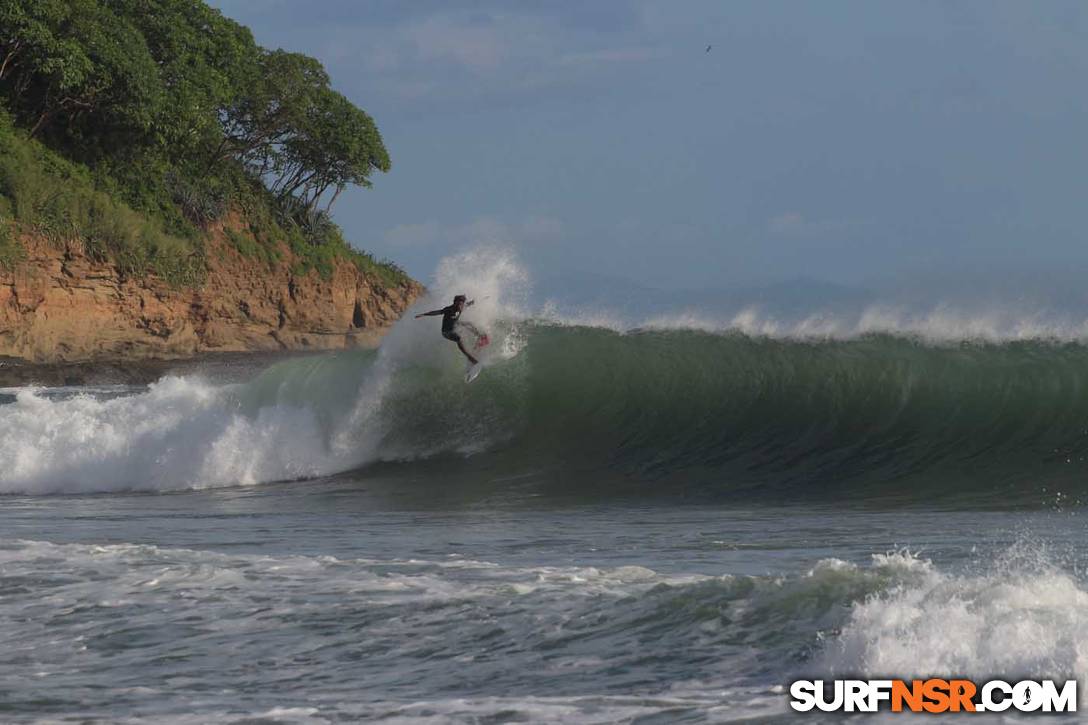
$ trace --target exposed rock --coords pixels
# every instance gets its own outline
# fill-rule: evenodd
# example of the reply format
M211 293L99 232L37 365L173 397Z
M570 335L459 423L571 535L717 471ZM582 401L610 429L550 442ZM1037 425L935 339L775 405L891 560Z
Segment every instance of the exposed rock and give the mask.
M200 288L178 289L155 277L126 278L111 264L88 259L77 242L62 249L37 236L23 237L27 257L12 270L0 269L0 355L38 362L57 362L187 357L203 353L310 349L338 349L374 344L423 290L415 281L390 290L361 272L349 261L339 261L327 280L313 270L301 276L294 271L296 258L284 247L281 260L271 265L256 258L246 258L228 243L221 227L211 230L206 241L206 280Z

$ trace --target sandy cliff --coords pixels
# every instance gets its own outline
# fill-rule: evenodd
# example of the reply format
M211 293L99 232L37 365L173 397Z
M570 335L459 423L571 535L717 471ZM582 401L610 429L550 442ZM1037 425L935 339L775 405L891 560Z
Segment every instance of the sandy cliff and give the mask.
M110 264L88 259L77 242L62 248L36 237L23 238L27 256L14 270L0 269L0 354L38 362L49 362L183 357L208 352L316 349L334 349L373 344L423 290L415 282L391 289L361 273L351 262L341 261L327 280L315 272L295 274L293 257L284 249L282 259L273 265L238 253L219 228L210 232L206 249L207 277L198 289L177 289L156 278L127 278Z

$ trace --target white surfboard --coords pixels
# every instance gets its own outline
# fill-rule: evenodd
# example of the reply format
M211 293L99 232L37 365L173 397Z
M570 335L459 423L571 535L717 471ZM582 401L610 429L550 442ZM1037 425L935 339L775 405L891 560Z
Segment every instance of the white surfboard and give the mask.
M465 377L465 382L470 383L478 377L483 367L482 363L477 362L477 363L468 367Z

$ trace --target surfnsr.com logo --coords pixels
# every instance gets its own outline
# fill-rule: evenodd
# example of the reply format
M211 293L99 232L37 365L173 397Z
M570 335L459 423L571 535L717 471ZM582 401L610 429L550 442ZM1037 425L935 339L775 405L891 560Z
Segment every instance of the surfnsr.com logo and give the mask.
M790 685L790 706L799 713L817 710L825 712L876 712L880 711L924 713L971 713L1015 711L1022 712L1075 712L1077 708L1077 681L1025 680L1012 683L998 680L977 684L967 679L944 679L933 678L924 680L797 680Z

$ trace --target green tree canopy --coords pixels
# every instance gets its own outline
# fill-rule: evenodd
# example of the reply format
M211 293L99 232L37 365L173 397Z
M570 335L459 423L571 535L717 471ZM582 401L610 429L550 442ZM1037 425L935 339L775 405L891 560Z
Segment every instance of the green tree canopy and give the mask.
M0 0L0 85L11 109L29 126L31 134L51 135L70 144L108 147L111 142L147 143L147 136L165 100L156 64L142 35L128 18L119 16L99 0Z
M158 176L187 177L195 182L236 169L263 184L288 208L314 213L323 202L327 210L347 185L369 186L372 172L390 169L389 157L373 119L331 88L329 76L318 61L304 55L260 48L246 29L199 0L0 0L0 96L23 128L70 156L105 169L153 169Z

